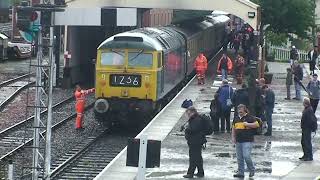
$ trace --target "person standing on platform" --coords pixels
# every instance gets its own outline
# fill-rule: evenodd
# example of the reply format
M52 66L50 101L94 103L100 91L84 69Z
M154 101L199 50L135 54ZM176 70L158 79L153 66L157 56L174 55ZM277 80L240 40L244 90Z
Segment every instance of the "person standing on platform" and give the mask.
M235 55L237 55L239 51L241 40L241 33L239 32L237 32L234 37L233 43L233 47L235 51Z
M318 80L318 76L317 74L313 74L312 76L312 80L308 83L307 88L310 100L311 105L313 109L314 114L316 112L320 97L320 81Z
M291 98L290 86L293 84L292 81L292 70L291 68L287 68L286 84L287 94L287 98L286 96L285 100L290 100Z
M236 144L236 152L238 167L238 172L232 176L239 178L244 178L245 165L245 161L248 168L250 174L249 175L250 178L254 176L255 172L255 168L253 162L251 158L251 152L253 147L254 137L256 130L259 126L259 124L256 119L256 118L250 115L249 115L247 107L244 105L240 104L237 108L239 117L233 121L232 136L232 142Z
M198 82L199 86L201 84L205 84L205 75L207 68L208 64L207 59L204 55L203 53L200 53L197 57L194 63L194 67L196 70Z
M299 54L295 46L292 46L292 49L290 51L290 65L293 66L294 62L294 61L298 60L299 56Z
M233 106L235 107L234 110L234 119L236 119L238 117L237 106L241 104L246 105L248 108L249 104L249 99L248 90L246 84L242 84L241 88L236 90L232 98Z
M263 135L268 136L272 136L272 116L275 103L275 95L272 89L269 88L268 85L265 85L262 87L264 100L265 106L265 116L267 123L267 127L268 125L267 132Z
M303 156L299 158L300 160L305 161L312 161L313 159L312 147L311 136L312 131L311 126L312 117L313 118L315 118L315 114L313 112L312 105L311 107L310 100L307 98L305 98L303 102L304 109L302 114L301 121L301 127L302 131L301 142L303 152Z
M222 77L222 80L227 79L228 73L230 74L232 70L233 66L231 59L225 54L227 53L223 53L223 54L220 60L219 61L217 69L218 74L219 73L221 73Z
M310 71L310 75L314 74L315 67L317 63L317 59L319 55L318 51L318 47L316 46L314 46L314 49L309 51L308 53L309 65Z
M224 133L226 129L229 134L230 132L230 116L231 112L232 102L231 98L233 97L233 88L228 84L228 80L224 79L222 82L222 86L217 90L217 92L219 95L218 99L220 104L221 104L221 133Z
M303 78L303 70L301 66L297 60L295 60L293 66L294 82L296 94L296 97L292 98L296 100L301 100L301 84L302 84L301 82Z
M77 114L76 121L76 129L82 129L83 127L83 121L85 106L85 96L86 96L91 93L94 93L95 91L95 89L94 88L86 90L82 90L80 86L81 85L76 85L76 90L74 94L76 99L76 110Z
M221 105L218 99L219 98L219 94L215 93L214 98L211 102L210 107L210 116L214 126L214 134L219 134L219 128L220 130L219 124L219 120L221 116Z
M242 84L244 75L245 63L245 61L243 57L239 54L238 54L235 61L235 66L236 68L235 67L236 74L235 72L236 76L237 84Z
M192 178L195 176L194 175L198 177L204 177L203 161L202 154L202 145L207 142L205 136L202 131L203 131L203 124L202 119L195 108L191 106L186 111L186 113L189 119L188 120L188 124L185 130L185 138L186 138L189 149L189 167L186 175L182 176L185 178ZM198 171L197 174L194 174L196 167Z

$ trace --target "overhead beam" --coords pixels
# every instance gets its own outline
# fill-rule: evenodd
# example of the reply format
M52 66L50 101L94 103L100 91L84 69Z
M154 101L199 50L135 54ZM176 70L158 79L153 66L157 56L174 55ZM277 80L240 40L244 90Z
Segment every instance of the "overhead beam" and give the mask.
M68 8L86 8L101 7L99 8L108 7L115 7L138 8L151 8L172 9L195 10L221 10L229 13L239 17L249 24L256 30L260 30L260 7L253 3L248 0L196 0L198 1L192 0L89 0L72 0L68 2Z

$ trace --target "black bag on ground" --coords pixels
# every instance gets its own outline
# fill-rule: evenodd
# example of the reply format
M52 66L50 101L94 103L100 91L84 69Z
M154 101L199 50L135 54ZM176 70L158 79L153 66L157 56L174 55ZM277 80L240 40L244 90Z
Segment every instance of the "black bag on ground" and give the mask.
M201 115L200 115L202 119L203 123L203 131L204 135L210 135L212 134L214 130L213 125L213 123L210 117L211 116L205 115L207 114L203 114Z
M194 105L193 104L193 103L191 99L187 100L189 99L185 99L182 104L181 107L183 108L187 108Z

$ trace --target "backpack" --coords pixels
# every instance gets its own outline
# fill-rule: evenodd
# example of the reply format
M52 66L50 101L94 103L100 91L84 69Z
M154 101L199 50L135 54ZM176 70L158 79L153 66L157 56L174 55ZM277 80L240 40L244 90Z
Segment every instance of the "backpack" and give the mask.
M183 108L187 108L193 105L193 103L191 99L187 100L188 99L185 99L182 104L181 107Z
M205 136L206 135L210 135L212 134L214 130L213 125L213 123L210 117L211 116L205 115L207 114L203 114L199 116L201 117L203 124L203 130L202 130Z
M312 132L316 132L318 127L317 121L317 117L313 114L312 116L311 125L311 130Z

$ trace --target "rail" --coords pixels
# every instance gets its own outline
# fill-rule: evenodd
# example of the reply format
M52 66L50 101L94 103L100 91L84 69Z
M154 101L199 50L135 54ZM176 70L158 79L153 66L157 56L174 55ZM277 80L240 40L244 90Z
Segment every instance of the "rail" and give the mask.
M288 61L289 63L290 55L290 50L291 49L277 46L270 46L269 45L268 50L269 55L273 54L274 56L275 61ZM308 52L307 52L303 50L298 50L299 56L299 61L303 61L304 62L308 60Z

